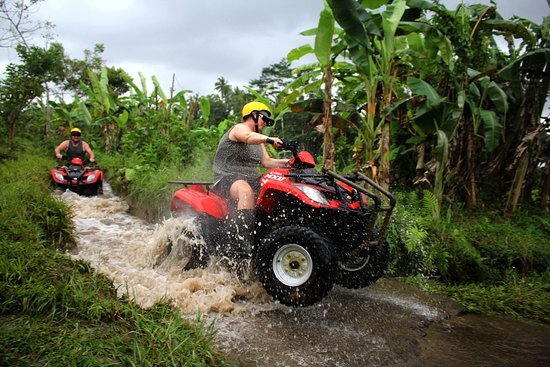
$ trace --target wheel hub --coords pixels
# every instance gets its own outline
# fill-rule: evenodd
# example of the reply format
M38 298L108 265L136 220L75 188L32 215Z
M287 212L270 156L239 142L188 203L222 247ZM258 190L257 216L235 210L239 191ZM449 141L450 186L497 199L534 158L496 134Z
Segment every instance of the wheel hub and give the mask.
M312 273L313 267L313 262L311 256L307 250L298 244L288 244L281 247L274 256L273 261L273 270L275 275L279 281L288 286L298 286L303 284L308 280Z

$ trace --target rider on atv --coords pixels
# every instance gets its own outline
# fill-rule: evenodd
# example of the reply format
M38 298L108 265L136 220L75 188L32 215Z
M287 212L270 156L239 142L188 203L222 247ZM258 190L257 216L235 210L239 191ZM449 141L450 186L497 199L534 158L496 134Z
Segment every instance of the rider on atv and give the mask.
M218 146L214 161L214 184L212 190L220 196L236 202L236 210L233 214L232 222L234 227L232 243L235 252L240 254L244 257L248 257L252 249L252 237L255 221L255 202L259 187L259 175L257 169L259 164L266 168L280 168L288 164L288 159L276 159L269 156L264 144L271 144L278 148L284 143L277 137L269 137L260 133L265 126L272 126L274 122L270 117L271 111L268 106L261 102L253 101L245 105L242 110L242 122L234 126L223 135Z
M66 155L67 161L66 165L69 166L73 158L80 158L84 162L86 162L85 158L86 152L89 157L89 162L93 163L95 161L95 157L93 152L88 143L82 140L81 139L81 130L77 128L73 128L70 133L72 139L64 141L55 148L55 154L58 159L62 159L63 155L62 156L61 151L66 151Z

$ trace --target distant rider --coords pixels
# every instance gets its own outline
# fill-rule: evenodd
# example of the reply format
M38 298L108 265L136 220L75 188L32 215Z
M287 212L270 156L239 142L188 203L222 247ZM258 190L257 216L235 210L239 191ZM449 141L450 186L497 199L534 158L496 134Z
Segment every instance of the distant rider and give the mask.
M61 151L66 151L67 159L67 165L70 165L71 160L74 158L81 158L84 163L85 161L85 153L87 153L89 157L89 162L94 162L95 158L94 154L88 143L81 140L81 130L77 128L73 128L70 132L71 139L63 141L60 145L55 148L55 154L58 159L61 159L62 157Z
M237 202L237 208L236 217L233 221L238 233L234 245L236 251L245 255L250 253L251 247L251 238L255 222L255 203L257 191L259 187L259 179L258 166L261 165L266 168L274 168L283 167L288 163L288 159L276 159L269 156L264 144L271 144L277 147L281 147L283 143L279 138L266 136L261 133L265 126L272 126L274 122L271 118L271 111L268 106L263 103L255 101L246 104L242 110L242 121L226 132L220 140L214 160L214 180L213 191L224 198L231 198Z

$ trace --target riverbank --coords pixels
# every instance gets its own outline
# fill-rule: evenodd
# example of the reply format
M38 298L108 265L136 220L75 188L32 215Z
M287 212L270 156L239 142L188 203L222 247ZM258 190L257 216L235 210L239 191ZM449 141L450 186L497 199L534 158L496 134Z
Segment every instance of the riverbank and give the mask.
M143 309L126 297L120 299L112 282L92 269L89 263L71 260L64 252L70 250L76 244L71 212L65 203L51 196L44 173L49 171L52 161L28 155L16 161L0 162L0 177L3 187L0 193L0 314L0 366L28 365L57 366L81 365L85 366L116 365L163 366L182 366L182 361L191 366L231 366L222 353L214 347L212 341L215 335L214 325L198 317L194 322L181 317L179 312L165 302L159 302L149 309Z

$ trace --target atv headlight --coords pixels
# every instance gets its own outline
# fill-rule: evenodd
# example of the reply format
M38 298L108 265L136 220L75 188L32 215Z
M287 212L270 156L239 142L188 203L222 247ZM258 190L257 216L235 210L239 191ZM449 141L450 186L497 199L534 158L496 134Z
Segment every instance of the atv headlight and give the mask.
M305 193L310 199L318 203L329 206L330 205L328 201L320 191L316 189L309 186L299 185L293 185L301 191Z
M64 176L61 174L57 172L54 172L55 177L58 181L62 181L61 182L65 180Z
M94 174L89 175L86 180L87 183L93 182L95 180L96 176L95 172Z

